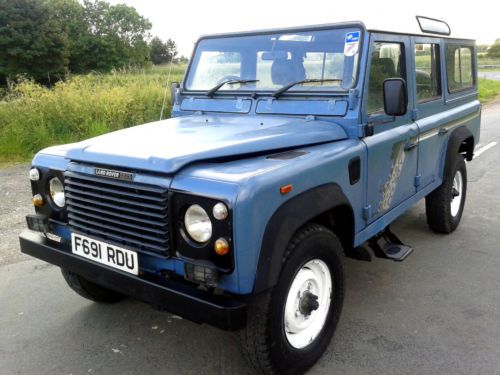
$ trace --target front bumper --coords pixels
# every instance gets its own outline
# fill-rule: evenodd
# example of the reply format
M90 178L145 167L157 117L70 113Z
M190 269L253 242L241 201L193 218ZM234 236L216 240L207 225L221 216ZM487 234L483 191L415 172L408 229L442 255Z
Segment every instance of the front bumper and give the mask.
M120 293L164 309L194 322L205 323L227 330L237 330L243 328L246 322L246 305L242 302L229 297L211 294L203 291L193 286L180 282L167 279L154 274L145 274L138 276L125 273L72 254L67 246L51 240L37 232L26 230L20 236L20 246L22 252L75 273L97 284Z

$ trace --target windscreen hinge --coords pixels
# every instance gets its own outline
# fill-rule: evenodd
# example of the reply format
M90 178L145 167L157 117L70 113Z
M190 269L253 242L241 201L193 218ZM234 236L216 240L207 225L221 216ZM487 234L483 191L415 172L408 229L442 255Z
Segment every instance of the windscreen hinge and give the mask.
M360 126L361 131L360 129L361 136L359 137L366 137L373 136L374 132L374 128L372 123L368 123Z
M348 105L348 109L351 110L355 109L357 103L359 98L359 94L358 89L350 89L349 92L348 100L349 104Z

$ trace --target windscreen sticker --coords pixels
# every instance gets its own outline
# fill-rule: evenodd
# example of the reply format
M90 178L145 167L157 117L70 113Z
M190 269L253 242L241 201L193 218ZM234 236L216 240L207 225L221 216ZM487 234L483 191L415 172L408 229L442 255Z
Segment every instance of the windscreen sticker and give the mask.
M360 33L361 32L357 31L356 32L352 32L346 33L345 40L344 51L344 55L350 57L350 56L354 56L358 51L360 38Z

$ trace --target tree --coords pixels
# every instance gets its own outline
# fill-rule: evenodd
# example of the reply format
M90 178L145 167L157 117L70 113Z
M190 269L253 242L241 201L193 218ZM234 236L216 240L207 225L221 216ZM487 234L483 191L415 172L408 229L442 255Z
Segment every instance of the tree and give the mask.
M152 26L148 20L138 14L135 8L122 4L112 6L107 2L98 0L94 1L84 0L84 19L87 25L88 33L82 40L82 45L78 56L82 61L86 61L85 65L87 69L109 70L114 67L129 65L143 65L150 59L150 51L146 41L149 36L149 31ZM97 51L106 55L96 55Z
M168 51L169 57L169 61L174 60L177 54L178 54L176 42L171 39L168 39L166 43L166 46Z
M153 64L157 65L161 64L166 63L169 61L169 52L167 46L160 38L156 37L155 37L150 41L151 60Z
M165 44L159 37L154 37L151 41L150 45L151 55L151 61L156 65L170 62L171 60L175 61L175 58L178 53L176 43L169 38Z
M488 54L487 52L488 57L496 58L500 58L500 43L496 43L490 47L488 50Z
M187 64L189 61L189 59L183 55L180 56L180 57L176 59L178 63L183 64Z
M477 52L479 53L483 53L487 52L487 51L489 47L489 45L485 44L479 44L481 45L477 45Z
M76 0L45 0L46 4L50 7L53 14L60 26L60 28L64 34L67 41L68 68L70 72L80 73L84 72L84 68L80 63L79 57L82 46L82 42L85 41L88 34L88 29L87 24L84 19L84 7Z
M149 45L151 22L143 17L132 7L123 4L111 5L107 1L95 0L0 0L0 83L23 73L43 83L50 82L63 76L66 71L85 73L93 70L105 71L126 66L145 66L153 56L167 62L175 58L177 51L176 43L170 39L164 44L159 38ZM156 47L156 53L151 53L151 47Z
M67 40L58 23L52 10L46 3L35 0L0 0L0 79L4 80L15 77L20 74L27 74L39 81L50 82L52 76L63 75L67 64Z

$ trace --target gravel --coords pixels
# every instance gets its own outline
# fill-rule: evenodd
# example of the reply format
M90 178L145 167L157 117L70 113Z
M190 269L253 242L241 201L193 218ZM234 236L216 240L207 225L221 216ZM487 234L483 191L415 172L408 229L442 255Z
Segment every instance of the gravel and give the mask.
M28 177L29 164L20 164L0 169L0 196L2 199L0 206L0 266L16 263L24 260L33 259L20 252L18 237L20 232L26 228L25 215L35 212L30 202L31 198L31 192L30 183Z

